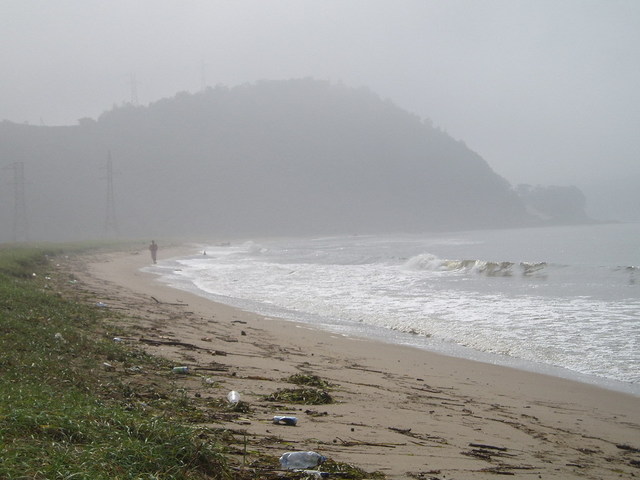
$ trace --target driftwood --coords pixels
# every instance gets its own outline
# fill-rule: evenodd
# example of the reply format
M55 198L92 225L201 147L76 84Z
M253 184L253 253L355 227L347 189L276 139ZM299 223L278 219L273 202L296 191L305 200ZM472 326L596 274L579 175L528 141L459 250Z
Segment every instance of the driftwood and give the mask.
M505 469L504 467L492 467L490 468L486 468L479 471L483 472L490 473L498 475L515 476L515 473Z
M362 441L346 441L338 437L335 437L340 441L343 446L368 446L383 447L394 448L398 446L406 445L402 443L399 444L385 443L368 442Z
M389 430L395 431L399 433L405 434L409 434L411 432L411 428L404 429L393 427L389 427L388 426Z
M623 444L616 444L616 446L619 450L620 449L636 453L640 453L640 449L638 448L633 447L629 445Z
M191 349L210 351L210 349L205 348L198 346L194 344L177 341L165 340L159 340L149 339L141 337L139 340L142 343L153 345L179 346Z
M484 460L488 461L492 461L493 457L514 457L517 455L506 453L507 448L499 447L488 446L486 447L474 448L473 450L460 452L462 455L475 457ZM469 445L473 446L476 444L471 444Z
M425 441L433 442L441 444L448 444L447 440L441 437L424 434L415 433L411 431L411 428L404 429L395 427L388 427L388 429L410 437ZM412 443L420 444L416 442Z
M206 367L202 366L196 366L195 365L194 370L199 371L226 371L230 368L228 366L221 364L216 364L218 365Z
M426 386L416 387L411 387L412 389L420 391L424 391L430 393L443 393L442 390L425 385Z
M506 447L500 447L491 445L475 443L470 443L469 446L479 448L489 449L501 451L503 452L508 450Z
M188 306L188 304L182 303L174 303L162 302L153 296L150 297L156 302L156 303L164 305L181 306Z
M378 370L371 369L363 367L357 366L347 366L346 368L363 371L368 372L384 374L385 372Z

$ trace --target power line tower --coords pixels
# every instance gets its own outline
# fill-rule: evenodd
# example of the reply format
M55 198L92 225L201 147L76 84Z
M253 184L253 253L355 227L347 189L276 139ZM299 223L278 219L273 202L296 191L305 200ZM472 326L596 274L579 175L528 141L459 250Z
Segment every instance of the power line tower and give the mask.
M131 101L131 105L134 106L138 106L138 96L137 81L134 73L131 73L130 76Z
M14 172L14 179L13 183L14 187L14 206L13 229L13 238L14 242L24 242L28 241L28 225L26 209L25 193L24 162L15 162L10 166Z
M203 92L205 91L207 87L206 76L206 68L207 64L203 61L201 62L200 81L200 91Z
M106 169L107 171L107 186L106 209L105 234L109 236L115 236L118 232L115 211L115 204L113 182L113 167L110 149L108 153Z

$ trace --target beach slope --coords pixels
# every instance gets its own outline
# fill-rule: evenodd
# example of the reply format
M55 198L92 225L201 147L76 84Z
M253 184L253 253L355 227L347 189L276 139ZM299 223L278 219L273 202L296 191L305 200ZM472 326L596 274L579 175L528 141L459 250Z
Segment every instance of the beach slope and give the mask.
M369 472L380 471L389 478L454 479L492 479L501 474L523 478L604 479L640 477L640 401L638 397L549 376L439 355L411 348L340 336L298 324L235 309L159 283L156 277L139 270L150 263L149 252L144 247L124 252L69 257L67 266L95 300L124 313L129 334L124 340L191 369L184 386L187 395L200 399L225 399L229 391L237 391L252 410L243 415L211 420L213 424L247 436L248 450L279 456L286 451L312 450L334 460L355 465ZM331 385L326 389L335 402L321 405L308 405L266 400L266 396L286 388L297 388L289 380L295 374L318 377ZM290 415L298 417L297 426L274 425L274 415ZM197 253L187 246L161 252L163 257Z

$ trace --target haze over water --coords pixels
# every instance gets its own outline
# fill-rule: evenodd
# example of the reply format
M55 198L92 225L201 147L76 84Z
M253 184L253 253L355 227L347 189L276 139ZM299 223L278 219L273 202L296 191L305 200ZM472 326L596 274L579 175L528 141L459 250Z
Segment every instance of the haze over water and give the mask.
M190 257L168 260L149 268L169 284L250 311L309 323L341 334L365 336L469 358L568 377L640 394L640 224L603 225L464 232L441 234L276 239L193 247L200 252Z

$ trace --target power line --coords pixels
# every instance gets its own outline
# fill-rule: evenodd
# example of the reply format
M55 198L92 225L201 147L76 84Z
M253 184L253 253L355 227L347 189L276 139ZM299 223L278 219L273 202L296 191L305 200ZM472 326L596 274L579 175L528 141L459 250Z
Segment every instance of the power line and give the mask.
M22 162L16 162L10 165L14 173L14 179L13 183L14 187L14 206L13 229L13 238L14 242L27 242L29 237L28 230L28 225L26 209L25 190L24 163Z
M131 101L131 105L136 106L138 106L138 96L137 81L134 73L131 73L130 76Z
M116 219L113 180L113 168L112 163L111 152L109 149L108 153L106 169L107 169L107 187L106 208L105 231L106 235L117 235L118 231Z
M203 92L205 91L207 87L206 76L206 68L207 64L203 61L201 62L200 81L200 91Z

